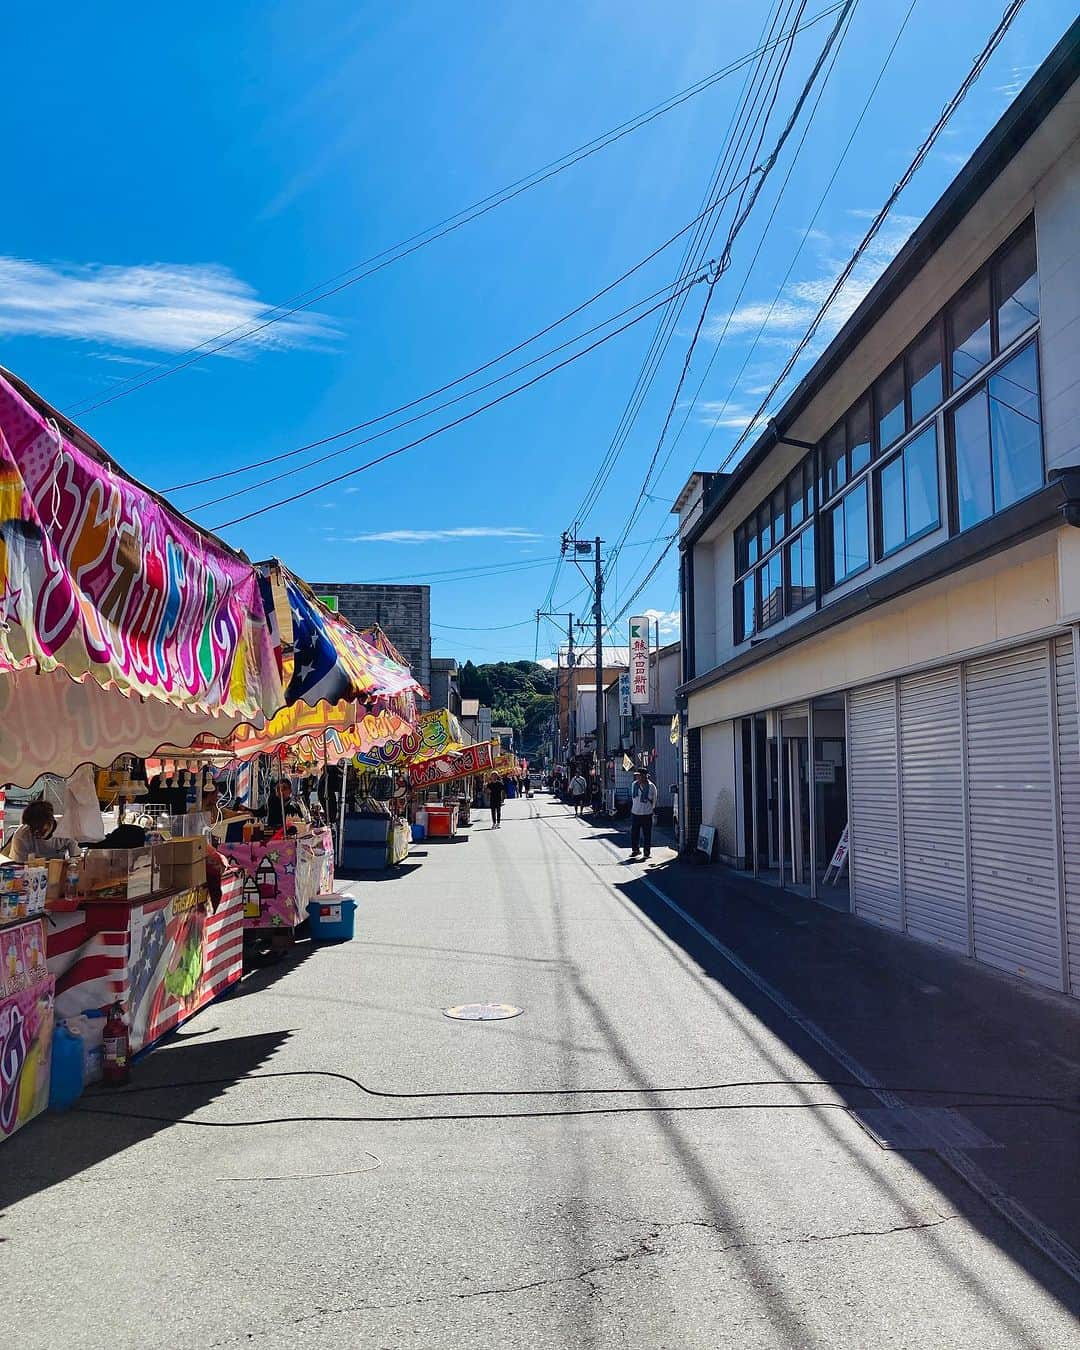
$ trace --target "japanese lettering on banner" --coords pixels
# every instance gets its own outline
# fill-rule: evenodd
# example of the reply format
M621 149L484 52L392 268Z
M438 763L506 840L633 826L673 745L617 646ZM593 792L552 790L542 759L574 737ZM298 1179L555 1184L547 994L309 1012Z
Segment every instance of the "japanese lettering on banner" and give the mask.
M632 717L631 688L631 680L629 671L624 671L619 674L619 689L620 717Z
M490 770L493 764L491 743L485 742L466 747L460 750L408 765L409 782L412 787L425 787Z
M649 674L649 641L650 621L644 616L632 617L629 623L631 704L635 706L650 703Z

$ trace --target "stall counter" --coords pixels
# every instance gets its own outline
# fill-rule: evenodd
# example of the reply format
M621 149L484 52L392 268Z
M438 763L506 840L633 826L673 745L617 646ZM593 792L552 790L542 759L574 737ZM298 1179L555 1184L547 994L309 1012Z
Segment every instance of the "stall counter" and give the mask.
M220 844L219 851L242 872L244 926L248 929L294 929L307 918L306 906L317 894L330 892L333 887L333 842L330 830L325 828L294 837L260 842Z
M132 1055L145 1049L241 980L243 953L243 917L242 876L230 870L222 878L220 903L214 908L206 885L136 900L87 901L81 909L48 915L47 960L49 973L55 980L57 1016L68 1018L91 1009L107 1010L114 1001L122 1002L128 1024Z

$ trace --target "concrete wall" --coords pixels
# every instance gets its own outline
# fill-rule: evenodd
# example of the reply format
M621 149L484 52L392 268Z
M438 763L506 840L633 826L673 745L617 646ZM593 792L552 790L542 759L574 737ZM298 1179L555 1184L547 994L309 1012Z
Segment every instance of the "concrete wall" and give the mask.
M430 587L425 585L376 585L323 581L309 583L317 595L333 595L338 598L340 614L357 628L365 628L378 623L410 664L413 674L427 690L431 688L431 673Z

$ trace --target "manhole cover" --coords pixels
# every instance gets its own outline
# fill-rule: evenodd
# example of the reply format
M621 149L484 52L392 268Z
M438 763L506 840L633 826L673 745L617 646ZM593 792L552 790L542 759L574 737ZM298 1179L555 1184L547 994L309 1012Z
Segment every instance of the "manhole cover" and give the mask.
M456 1020L476 1021L499 1020L512 1018L522 1014L524 1009L507 1003L488 1002L484 1003L471 1003L443 1009L444 1016Z

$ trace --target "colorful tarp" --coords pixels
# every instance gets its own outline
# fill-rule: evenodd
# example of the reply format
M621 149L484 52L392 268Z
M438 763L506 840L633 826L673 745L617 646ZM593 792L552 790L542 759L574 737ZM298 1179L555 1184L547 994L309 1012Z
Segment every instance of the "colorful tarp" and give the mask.
M335 763L411 733L413 729L389 708L367 714L354 703L320 704L315 709L298 702L277 714L263 727L239 726L225 739L201 734L190 748L197 753L223 754L237 760L247 760L261 753L271 753L287 749L299 758L315 763ZM175 753L182 758L183 751L176 747Z
M485 742L409 765L408 770L410 785L414 788L424 788L485 772L492 767L492 744Z
M86 759L105 764L119 751L146 754L165 739L184 744L213 717L220 718L220 729L272 715L286 701L254 569L219 540L169 509L164 502L117 470L67 423L65 432L25 387L0 373L0 781L30 782L43 767L64 774ZM60 709L83 718L69 752L65 744L42 765L36 744L57 735L46 720ZM120 747L98 732L113 717L113 703L125 696L148 700L129 703L128 736ZM156 704L176 714L174 718L141 715ZM80 681L81 696L70 692L71 680Z
M275 559L258 565L264 603L275 627L275 637L279 640L286 705L304 702L313 708L323 701L330 704L376 696L387 699L421 690L406 664L369 643L348 622L325 607L309 586Z
M419 714L417 729L356 757L362 767L401 767L413 761L426 759L464 748L464 734L458 719L446 709L437 709Z

